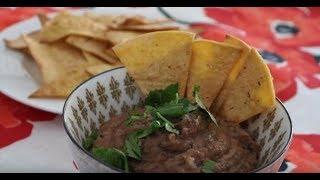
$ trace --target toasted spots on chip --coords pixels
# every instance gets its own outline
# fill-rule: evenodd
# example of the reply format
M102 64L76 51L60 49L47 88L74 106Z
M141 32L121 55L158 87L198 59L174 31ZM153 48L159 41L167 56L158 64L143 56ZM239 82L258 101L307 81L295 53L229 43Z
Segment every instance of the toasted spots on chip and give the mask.
M69 35L79 35L91 37L93 38L105 40L105 33L107 29L106 27L98 23L97 23L91 19L83 16L77 16L66 12L61 12L63 13L60 13L47 23L44 25L40 32L40 40L43 42L51 42L56 41L65 37Z
M275 107L275 96L274 89L270 72L267 66L260 55L255 49L251 49L250 53L245 62L244 66L240 72L235 82L233 83L228 91L227 96L217 114L225 119L225 120L234 122L239 123L251 117L269 109Z
M234 64L239 58L242 52L241 49L227 44L213 41L203 40L195 40L192 45L192 57L187 88L187 97L190 99L194 99L192 94L194 86L199 85L200 87L200 94L203 100L204 105L209 108L214 99L216 98L228 76Z
M178 26L167 24L157 23L159 24L149 24L137 25L133 25L121 26L121 29L126 30L145 31L148 32L156 31L167 30L178 30L179 28Z
M21 50L28 48L27 47L27 45L23 37L23 35L20 35L18 38L10 40L5 39L4 41L7 47L14 49ZM34 31L26 35L29 37L33 39L34 39L38 40L39 38L39 31Z
M119 60L115 58L113 57L115 56L111 56L110 53L107 53L106 50L110 45L108 42L96 40L92 38L88 37L74 35L70 35L66 40L67 43L71 45L84 51L89 52L110 63L115 63Z
M224 100L227 96L227 94L231 84L235 81L243 67L246 60L248 56L251 49L251 47L241 40L235 37L230 35L226 35L224 42L225 43L236 46L242 49L242 53L240 57L237 59L230 72L226 81L223 86L221 91L220 91L219 95L214 102L213 102L211 107L210 110L214 113L219 110Z
M121 31L111 30L107 32L106 31L105 38L106 39L114 45L116 45L120 43L124 42L128 40L136 37L144 33L139 32L127 31Z
M43 84L40 88L30 95L31 98L67 98L68 96L72 91L74 89L81 83L91 77L90 76L85 70L80 71L77 69L72 69L74 70L69 70L67 75L61 76L58 78L48 83Z
M96 65L88 67L86 69L87 72L92 75L96 75L100 73L105 72L105 71L117 68L123 66L122 64L110 65L112 64L102 64L100 65Z
M142 35L138 37L115 46L113 49L115 53L126 67L129 73L135 80L144 94L146 94L152 90L158 89L162 89L173 83L179 83L179 91L180 95L184 96L185 92L191 56L192 41L194 38L194 34L188 32L178 31L160 31L158 32L154 32Z

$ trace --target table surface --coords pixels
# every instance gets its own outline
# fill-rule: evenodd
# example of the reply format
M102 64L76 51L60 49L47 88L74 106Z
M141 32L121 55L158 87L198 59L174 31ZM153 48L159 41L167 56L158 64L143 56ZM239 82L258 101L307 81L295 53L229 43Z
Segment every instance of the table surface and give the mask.
M217 40L222 40L226 33L238 36L253 46L257 48L267 62L273 76L277 95L285 104L293 120L294 134L293 141L285 161L280 169L281 172L320 172L320 125L319 121L320 89L320 8L314 7L307 8L162 8L140 8L150 12L159 13L165 16L172 17L179 23L186 24L199 30L201 36L208 39ZM19 103L0 93L0 172L78 172L73 162L60 116L32 108ZM61 10L65 8L24 8L0 8L0 31L20 21L25 20L39 13L48 13ZM132 8L137 12L137 8Z

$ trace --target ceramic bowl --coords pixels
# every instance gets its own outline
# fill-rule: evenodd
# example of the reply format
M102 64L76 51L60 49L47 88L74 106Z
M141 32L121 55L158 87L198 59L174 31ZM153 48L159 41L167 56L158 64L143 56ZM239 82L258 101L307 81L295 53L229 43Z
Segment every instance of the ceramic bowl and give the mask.
M124 172L107 164L94 157L91 153L87 151L81 146L84 139L100 126L101 123L108 121L111 116L125 112L134 105L142 103L141 93L135 85L134 81L129 75L124 67L114 69L104 72L95 76L79 85L70 95L66 101L63 110L64 126L70 142L70 146L74 160L80 172L90 173L103 172ZM259 167L252 172L277 172L286 154L292 138L292 123L289 114L281 102L277 100L275 109L261 114L248 122L247 126L249 132L261 146L263 150L260 152Z

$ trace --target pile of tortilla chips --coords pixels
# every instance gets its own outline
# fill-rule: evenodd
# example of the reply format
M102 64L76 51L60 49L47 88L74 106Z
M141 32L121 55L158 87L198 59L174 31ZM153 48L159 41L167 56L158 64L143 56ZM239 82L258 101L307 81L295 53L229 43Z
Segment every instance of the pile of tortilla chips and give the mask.
M169 24L167 20L149 20L141 16L109 15L102 15L87 13L81 16L73 15L67 12L62 12L51 19L42 14L38 16L42 26L40 30L23 35L13 40L6 40L7 46L30 55L37 64L42 74L41 87L29 96L34 97L66 98L77 85L94 75L104 71L124 65L144 94L156 89L162 89L173 83L179 83L179 95L192 99L193 86L199 85L204 105L216 115L226 120L239 123L262 112L275 107L275 97L271 74L257 51L242 41L232 36L227 36L223 42L217 42L196 38L195 34L187 31L177 31L178 27Z
M275 94L271 75L269 70L262 58L256 50L240 40L231 36L227 36L223 42L218 42L201 39L196 39L193 33L181 31L160 31L145 34L119 44L112 48L114 52L133 78L144 94L156 89L163 89L169 85L175 83L179 83L179 92L181 96L184 96L192 100L192 92L194 86L199 85L201 96L206 107L216 115L228 121L239 123L248 119L262 112L269 110L275 106Z
M18 50L31 56L38 66L41 73L41 78L40 87L29 97L48 98L66 98L77 85L94 75L98 74L104 71L118 67L123 66L111 48L115 45L142 34L153 31L180 29L165 19L159 20L149 20L144 17L135 15L131 16L123 15L113 15L86 13L82 15L74 15L66 11L58 14L52 18L40 13L38 17L42 29L27 34L23 34L16 39L10 40L5 40L7 47Z

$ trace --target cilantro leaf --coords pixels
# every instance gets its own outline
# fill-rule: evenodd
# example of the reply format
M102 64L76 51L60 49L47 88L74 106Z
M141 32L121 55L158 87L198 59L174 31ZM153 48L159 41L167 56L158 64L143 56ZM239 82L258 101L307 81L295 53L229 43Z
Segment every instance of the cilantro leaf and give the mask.
M211 120L218 126L217 122L215 118L205 106L202 101L201 99L200 92L200 86L194 86L193 91L193 96L195 100L199 107L207 112L210 117Z
M125 141L124 146L124 150L126 155L133 158L140 160L141 158L141 151L140 147L141 143L137 136L133 135L135 134L130 134L132 135L129 135Z
M126 155L130 157L134 158L138 160L141 160L141 141L140 139L145 137L153 133L156 130L152 127L147 127L149 128L140 129L130 133L127 137L124 144L124 150Z
M106 163L110 164L111 165L120 169L122 169L126 172L130 172L129 171L128 161L125 154L121 151L115 148L93 148L92 150L92 154L99 159L100 159Z
M93 146L94 142L97 138L99 134L97 130L95 131L94 131L86 138L82 144L83 148L89 151L90 151Z
M160 114L166 117L180 117L192 111L197 109L197 107L193 105L186 99L179 99L178 102L174 101L172 101L161 106L156 109Z
M176 129L175 129L173 124L159 113L158 111L157 114L156 112L158 118L160 118L163 122L165 129L170 132L177 134L179 134L179 131Z
M131 113L125 121L126 126L130 127L133 123L139 120L146 118L147 114L145 113L141 114L143 113L134 112L132 113Z
M204 173L212 173L214 172L215 162L211 160L206 160L203 164L201 168L201 171Z
M150 92L146 98L145 103L147 105L157 107L164 104L174 100L176 99L176 94L178 93L178 89L179 89L178 83L170 85L163 90L155 90Z

